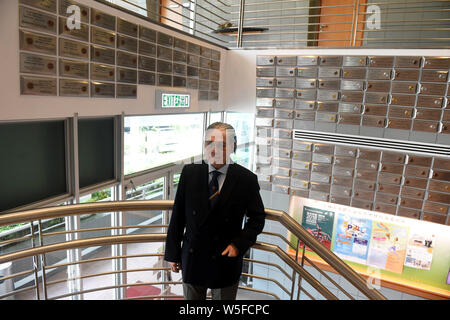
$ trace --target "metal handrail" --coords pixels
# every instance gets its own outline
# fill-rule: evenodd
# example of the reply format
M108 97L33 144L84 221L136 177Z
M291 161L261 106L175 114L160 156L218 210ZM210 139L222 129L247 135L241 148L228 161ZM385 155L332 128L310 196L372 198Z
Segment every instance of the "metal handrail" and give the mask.
M118 201L90 203L35 209L7 214L0 216L0 226L23 222L90 213L95 213L143 210L172 210L174 200L135 200L133 201ZM369 298L382 300L387 299L376 290L368 288L363 277L358 274L296 222L293 218L283 211L270 209L265 209L267 219L279 222L293 234L322 258L326 262L336 270L349 282ZM144 234L109 236L76 240L37 247L7 254L0 256L0 264L6 262L56 251L95 246L144 242L161 242L165 241L166 234L160 233ZM337 299L334 295L304 269L285 252L277 246L257 242L252 248L273 252L311 284L314 288L320 292L328 299Z

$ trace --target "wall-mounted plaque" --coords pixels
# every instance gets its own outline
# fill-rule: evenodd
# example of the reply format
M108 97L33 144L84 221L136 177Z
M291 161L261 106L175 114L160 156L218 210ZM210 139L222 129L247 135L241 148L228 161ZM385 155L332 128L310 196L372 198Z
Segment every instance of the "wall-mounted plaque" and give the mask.
M186 87L186 78L182 77L173 76L173 87Z
M191 77L198 77L199 75L199 69L195 67L187 66L187 75Z
M173 44L174 38L171 36L161 32L157 32L157 43L161 45L169 47L173 47Z
M173 71L174 75L179 75L186 76L187 74L187 69L186 65L182 64L173 63Z
M173 52L173 61L176 62L186 63L187 59L187 54L183 52L175 50Z
M220 79L220 74L221 73L217 72L210 70L209 75L209 79L215 81L219 81Z
M212 60L202 57L200 57L200 67L204 68L208 68L209 70L210 66L210 61Z
M172 77L171 75L161 74L158 73L157 76L157 85L163 86L167 86L171 87L172 85Z
M156 56L156 44L152 44L144 41L139 41L139 54L155 57L153 56Z
M198 79L188 78L187 79L187 88L190 89L198 89L199 87L199 81Z
M178 38L174 38L174 48L175 48L182 51L186 51L187 47L187 42Z
M89 57L89 48L88 44L83 43L66 39L60 37L59 42L59 55L63 57L69 57L83 59L88 59Z
M219 100L219 93L216 91L209 91L208 100L212 100L215 101Z
M121 50L124 50L129 51L135 53L137 53L137 46L138 48L137 40L133 38L121 35L118 35L117 38L117 48Z
M139 26L139 37L140 39L154 43L156 43L156 31L142 26Z
M172 73L172 63L170 62L159 60L157 62L157 69L158 73L168 73L168 74Z
M91 42L95 43L96 44L102 45L114 48L115 46L116 36L114 32L107 31L99 28L93 27L91 29Z
M200 55L200 46L196 44L190 42L188 43L187 52L197 55Z
M67 10L69 6L74 5L78 6L80 9L80 17L81 22L88 23L89 23L89 7L80 4L74 1L68 0L60 0L59 11L59 15L67 17L73 15L73 12L69 11L67 14Z
M34 10L27 7L23 7L21 6L19 10L19 25L22 27L29 28L34 30L43 31L56 34L57 23L56 16L43 13L40 11Z
M210 59L211 57L211 50L210 48L202 47L200 49L200 55L203 57Z
M113 64L115 64L115 50L113 49L104 48L95 46L91 46L91 61L102 63Z
M141 69L149 71L156 71L156 59L148 57L143 56L139 56L139 61L138 65L139 69Z
M43 53L52 55L56 55L57 49L56 37L52 36L44 35L26 31L20 29L20 49L39 53Z
M20 78L21 84L20 91L22 95L30 95L51 96L56 96L57 92L57 82L56 78L45 78L35 77L21 76Z
M191 55L193 54L188 54L187 57L187 63L189 66L193 66L198 67L199 65L199 56Z
M117 84L116 92L117 94L117 98L130 98L134 99L137 98L137 86L135 85L129 85Z
M89 82L87 81L86 81L62 79L60 80L59 95L62 96L68 96L85 97L89 97Z
M20 72L25 73L30 73L44 75L56 75L56 69L57 65L56 58L53 58L39 55L24 53L20 53Z
M115 80L115 69L113 66L91 63L90 72L90 77L92 80L113 81Z
M219 82L211 81L210 82L210 90L217 91L219 90Z
M60 76L77 78L88 79L89 75L89 63L87 62L73 61L72 60L60 59L59 64L59 72Z
M120 66L135 68L136 68L137 64L137 55L131 54L125 52L117 51L117 65Z
M113 31L115 31L116 27L116 17L113 16L92 8L91 11L91 24Z
M19 2L20 4L24 4L30 6L43 10L53 13L56 13L56 0L20 0Z
M172 49L160 46L158 46L157 49L157 55L158 59L172 60L172 57L173 53Z
M205 80L199 80L199 90L209 90L209 81Z
M81 24L79 29L75 28L72 29L67 26L67 19L63 18L60 17L59 22L59 35L60 35L87 42L89 39L89 26L86 24Z
M202 100L208 100L209 96L209 92L207 91L199 91L198 98L198 100L204 101Z
M389 81L368 81L367 84L367 92L389 92L391 84L391 82Z
M210 63L211 69L217 71L221 70L220 69L220 62L218 61L211 60Z
M119 68L118 67L116 71L117 77L117 81L119 82L128 83L132 83L136 84L137 82L137 71L132 69Z
M93 81L92 83L91 81L91 97L116 98L115 97L115 86L113 83L109 83L97 82Z
M211 59L218 61L220 61L220 56L221 56L219 51L213 50L212 49L211 55Z
M156 74L152 72L139 71L138 74L138 83L144 85L155 85L156 81Z
M117 23L117 32L128 35L133 37L137 37L138 30L138 26L135 24L125 20L118 18Z

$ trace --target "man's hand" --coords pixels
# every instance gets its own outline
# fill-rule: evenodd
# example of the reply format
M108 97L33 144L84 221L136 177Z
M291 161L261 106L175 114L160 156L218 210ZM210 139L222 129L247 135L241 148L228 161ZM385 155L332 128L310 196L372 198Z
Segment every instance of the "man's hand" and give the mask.
M171 267L171 271L177 273L178 273L181 268L181 263L177 262L169 262Z
M239 253L239 250L233 245L235 244L229 244L226 249L222 252L222 256L227 255L229 257L237 257Z

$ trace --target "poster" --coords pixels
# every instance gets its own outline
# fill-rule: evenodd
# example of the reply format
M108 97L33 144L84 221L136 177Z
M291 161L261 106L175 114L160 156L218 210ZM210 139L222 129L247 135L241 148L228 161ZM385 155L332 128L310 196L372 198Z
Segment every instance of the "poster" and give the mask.
M359 263L366 264L372 227L372 221L368 219L360 218L346 214L340 213L338 216L336 230L336 235L334 243L334 253L343 259Z
M426 230L420 229L415 229L411 234L408 242L405 261L404 264L406 266L419 269L430 270L432 262L433 254L433 250L435 246L435 242L436 236L434 232L426 232Z
M302 225L304 228L329 249L331 248L331 242L333 230L334 218L334 212L332 211L324 210L306 206L303 207Z
M389 223L377 221L372 221L372 231L368 255L367 264L374 267L397 273L402 273L406 252L407 240L409 228Z

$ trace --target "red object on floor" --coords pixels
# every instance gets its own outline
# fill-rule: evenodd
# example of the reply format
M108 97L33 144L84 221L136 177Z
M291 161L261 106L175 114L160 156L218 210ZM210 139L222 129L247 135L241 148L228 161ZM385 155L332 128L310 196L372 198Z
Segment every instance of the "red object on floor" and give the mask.
M155 286L149 285L135 285L137 286L132 286L127 288L126 292L127 298L141 297L146 296L153 296L160 295L161 293L161 289ZM146 299L141 299L144 300L153 300L158 298L144 298ZM181 298L172 298L175 300L184 300ZM142 283L138 281L137 283Z

